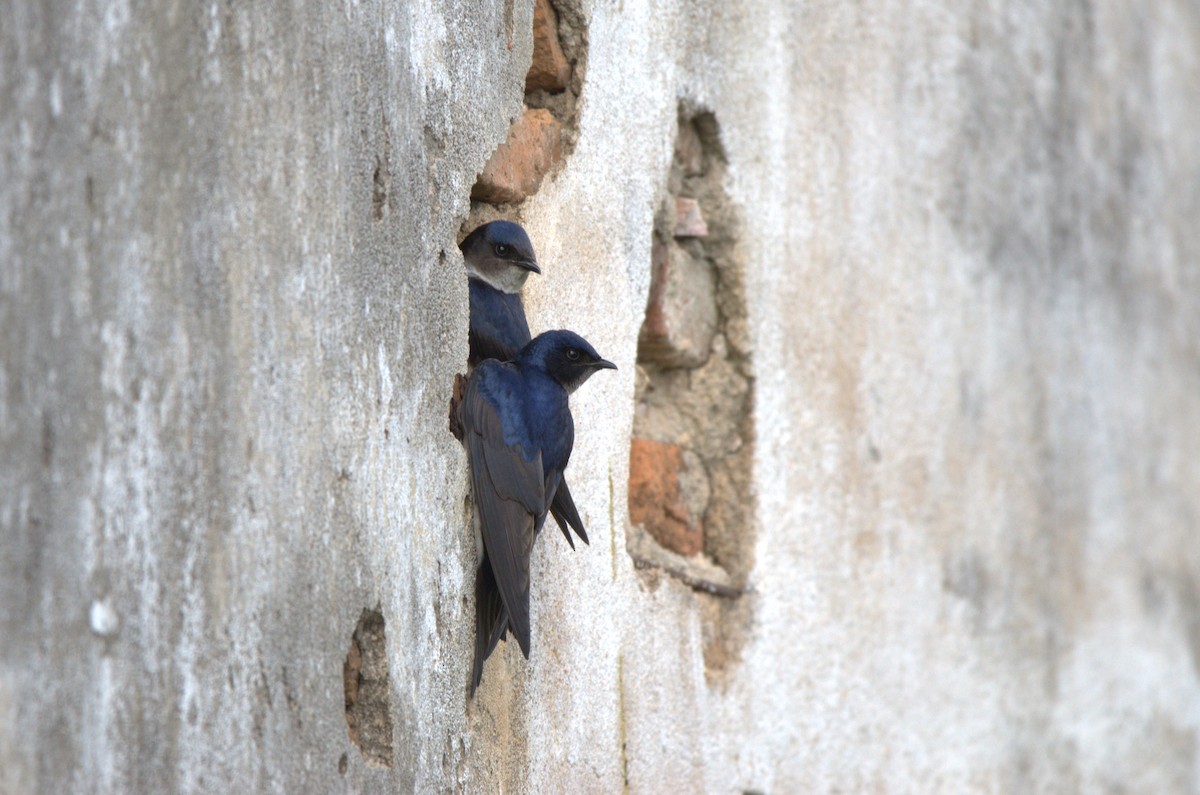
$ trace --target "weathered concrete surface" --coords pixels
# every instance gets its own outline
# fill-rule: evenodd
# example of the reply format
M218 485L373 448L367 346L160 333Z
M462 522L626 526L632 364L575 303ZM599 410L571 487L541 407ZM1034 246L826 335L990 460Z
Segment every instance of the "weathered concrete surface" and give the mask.
M1087 791L1186 792L1200 790L1200 97L1200 10L1188 3L970 5L744 2L587 3L589 48L575 151L521 211L546 272L528 288L532 327L573 326L623 369L594 379L572 399L580 425L571 483L594 543L572 554L552 531L534 550L534 659L502 647L468 707L473 552L463 455L445 428L446 399L466 351L466 292L454 240L474 178L517 114L531 50L531 3L122 5L14 4L0 37L0 791L663 791ZM706 675L703 645L714 602L665 575L636 571L625 551L626 489L637 335L649 285L650 246L681 100L714 111L729 161L727 193L739 207L755 378L757 526L745 646L720 673ZM359 614L377 605L387 622L395 744L392 768L368 767L347 736L341 670Z

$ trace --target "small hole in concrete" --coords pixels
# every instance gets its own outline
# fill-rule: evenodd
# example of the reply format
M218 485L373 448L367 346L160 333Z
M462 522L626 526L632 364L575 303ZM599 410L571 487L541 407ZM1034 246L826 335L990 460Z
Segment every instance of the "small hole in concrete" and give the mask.
M369 765L387 767L392 766L393 748L393 732L390 708L390 686L384 618L378 610L364 610L353 633L344 665L345 710L349 736ZM344 772L345 756L339 763L339 770Z

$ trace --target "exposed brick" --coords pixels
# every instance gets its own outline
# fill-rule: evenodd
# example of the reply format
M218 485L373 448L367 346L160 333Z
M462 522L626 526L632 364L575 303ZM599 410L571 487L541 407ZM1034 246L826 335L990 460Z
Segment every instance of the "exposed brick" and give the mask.
M695 199L683 197L676 197L676 225L673 233L676 238L698 237L702 238L708 235L707 223L703 217L699 204Z
M679 127L675 148L675 156L680 165L685 176L696 176L703 173L704 159L703 145L698 132L693 122L682 122Z
M544 89L552 93L564 90L570 77L571 68L562 50L558 36L557 15L548 0L536 0L534 5L533 26L533 52L532 63L526 77L525 91Z
M666 322L662 309L662 300L665 287L665 271L670 250L667 243L655 236L652 243L651 258L651 282L645 318L639 336L639 361L646 359L642 352L643 340L665 336L667 332Z
M510 129L508 139L495 150L472 190L472 198L493 203L509 203L521 201L536 192L546 174L560 158L562 153L561 126L546 109L526 109Z
M700 553L704 546L703 530L698 517L693 517L685 503L681 480L686 468L684 450L677 445L636 437L631 440L630 463L629 500L631 521L642 526L662 546L681 555L690 556Z
M716 285L712 266L706 259L695 257L685 248L673 242L662 242L656 238L652 251L652 281L645 319L639 337L638 359L670 367L698 367L706 362L710 354L718 319L715 297Z

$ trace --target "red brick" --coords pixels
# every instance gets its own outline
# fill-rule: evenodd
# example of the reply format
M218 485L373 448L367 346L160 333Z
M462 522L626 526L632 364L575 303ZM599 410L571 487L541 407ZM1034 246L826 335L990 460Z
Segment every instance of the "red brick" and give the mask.
M570 77L571 68L562 50L558 36L556 12L547 0L536 0L534 7L533 26L533 52L532 63L526 77L525 91L544 89L552 93L556 93L565 89Z
M640 335L639 343L647 339L658 339L666 336L668 332L662 305L666 277L665 272L670 251L667 244L655 236L652 243L651 260L651 282L646 313ZM639 349L639 356L643 353Z
M682 168L685 176L696 176L702 174L704 170L704 159L703 144L693 121L687 121L680 124L675 146L675 156Z
M708 228L697 201L691 198L676 197L676 226L673 233L675 238L697 237L702 238L708 236Z
M495 150L472 190L472 198L493 203L510 203L522 201L537 191L544 177L562 156L561 126L546 109L526 109L510 129L508 139Z
M691 516L685 504L680 483L680 477L684 464L683 449L677 445L636 437L631 441L629 493L630 518L633 523L642 525L661 546L685 556L696 555L703 550L704 542L703 531L698 519Z
M715 275L712 265L705 258L693 256L688 250L674 242L661 242L656 239L652 248L652 279L645 319L639 335L638 355L641 360L669 367L693 368L704 364L709 358L718 323Z

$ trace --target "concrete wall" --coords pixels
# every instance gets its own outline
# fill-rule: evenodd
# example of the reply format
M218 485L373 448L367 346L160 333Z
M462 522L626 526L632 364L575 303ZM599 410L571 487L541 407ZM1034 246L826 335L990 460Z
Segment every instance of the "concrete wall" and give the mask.
M519 112L532 49L530 2L11 3L0 32L0 792L574 791L1194 792L1200 789L1200 85L1200 8L1187 3L600 2L571 5L585 26L586 61L573 146L534 196L509 212L529 229L546 272L526 290L532 327L573 327L622 368L593 379L572 399L578 430L570 483L594 542L572 554L552 531L535 548L532 660L508 643L489 661L480 693L468 704L474 554L464 453L445 428L451 381L466 359L466 287L455 243L475 178ZM639 331L648 295L655 214L666 192L680 104L713 113L727 165L722 186L737 220L731 255L743 281L753 384L753 563L740 598L704 595L668 573L633 566L626 495ZM375 607L384 620L391 767L369 763L347 732L344 669L360 615ZM719 660L710 651L732 625L740 637ZM363 676L385 658L362 649Z

